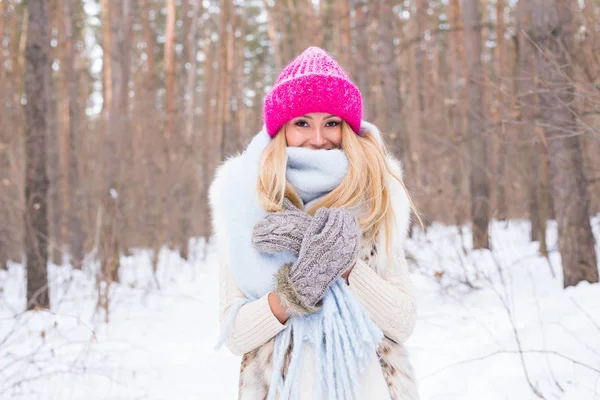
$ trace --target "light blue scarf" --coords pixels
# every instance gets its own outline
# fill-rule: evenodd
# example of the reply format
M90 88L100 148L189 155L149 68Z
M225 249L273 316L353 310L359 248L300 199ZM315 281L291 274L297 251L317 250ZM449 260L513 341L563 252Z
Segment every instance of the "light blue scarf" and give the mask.
M272 400L278 395L280 400L295 399L298 392L298 373L305 344L311 345L315 352L316 399L354 399L359 389L360 376L366 364L374 359L378 345L383 336L382 332L370 319L367 313L347 287L343 279L338 279L324 295L322 309L318 312L302 317L290 317L287 328L277 334L274 342L273 365L274 373L270 383L268 399ZM256 188L261 153L271 139L264 130L255 137L241 156L230 160L219 198L226 213L222 216L228 236L217 240L226 240L229 250L229 267L238 285L247 298L236 303L229 311L217 347L221 346L227 338L236 314L240 307L250 301L256 300L275 288L274 275L283 264L295 261L296 255L287 252L271 255L258 252L251 244L251 237L254 224L267 215L260 205ZM307 208L310 204L338 186L346 174L349 162L341 150L314 150L299 148L287 148L288 160L286 177L299 194ZM292 341L293 345L288 373L284 382L281 373L286 352Z
M338 149L328 150L315 150L297 147L287 147L287 159L286 177L303 201L306 209L309 203L327 194L337 187L342 181L346 175L348 170L348 160L344 152Z

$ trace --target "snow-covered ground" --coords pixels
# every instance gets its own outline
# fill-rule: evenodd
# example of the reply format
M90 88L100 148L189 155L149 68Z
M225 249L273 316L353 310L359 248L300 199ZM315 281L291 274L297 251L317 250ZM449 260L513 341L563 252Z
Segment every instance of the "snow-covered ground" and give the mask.
M24 273L21 265L11 264L8 271L0 271L0 399L170 399L236 399L239 358L231 355L226 348L213 350L218 334L218 275L214 250L201 242L196 245L194 259L188 263L166 249L161 252L158 273L159 291L152 276L149 253L143 250L123 259L122 284L112 286L109 323L104 322L104 314L96 310L96 290L93 266L77 272L66 266L52 266L50 270L53 309L49 311L23 313L25 296ZM563 291L560 257L556 249L556 227L551 223L548 236L551 252L549 260L537 255L537 243L528 242L529 223L519 221L494 222L491 228L494 251L471 251L462 244L470 241L468 229L435 225L424 235L418 233L407 243L407 252L415 263L412 277L418 298L419 319L415 332L407 343L419 380L422 399L538 399L529 383L546 399L600 399L600 285L583 283ZM596 235L600 239L600 221L599 217L592 220Z

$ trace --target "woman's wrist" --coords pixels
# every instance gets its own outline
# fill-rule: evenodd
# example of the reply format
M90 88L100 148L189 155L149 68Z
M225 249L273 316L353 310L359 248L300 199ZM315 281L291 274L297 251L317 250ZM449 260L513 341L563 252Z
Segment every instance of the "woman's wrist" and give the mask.
M278 319L281 324L283 324L289 319L289 315L281 304L279 297L276 292L270 292L268 296L268 302L272 312L274 316Z
M341 276L345 280L347 285L349 285L349 277L354 267L354 264L353 266L349 268L345 271L344 272Z

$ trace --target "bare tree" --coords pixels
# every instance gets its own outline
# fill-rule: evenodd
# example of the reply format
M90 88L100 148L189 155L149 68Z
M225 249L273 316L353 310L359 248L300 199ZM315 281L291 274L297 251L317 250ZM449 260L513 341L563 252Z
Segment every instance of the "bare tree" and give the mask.
M369 42L365 32L368 25L368 4L366 0L358 0L354 2L354 27L352 31L352 42L354 43L355 53L350 67L350 71L363 97L363 105L364 118L371 119L369 104L369 55Z
M587 77L590 82L596 82L600 77L600 58L598 55L598 40L600 36L596 28L597 18L595 14L595 10L598 6L594 4L592 0L586 0L583 9L584 22L585 30L581 46L582 62L583 69Z
M507 175L506 170L507 138L506 129L508 128L507 121L509 117L508 113L510 105L508 92L510 88L508 84L509 72L509 65L507 45L505 36L506 28L504 15L505 11L505 0L496 0L496 65L495 69L496 77L496 90L498 94L492 108L492 113L494 124L497 127L494 139L494 145L496 157L496 167L494 170L496 179L494 179L496 190L496 213L498 218L503 220L507 218L508 210L506 191Z
M47 205L48 180L46 169L46 136L49 102L48 86L50 77L49 40L48 2L41 0L28 0L29 23L27 34L26 57L26 66L24 80L27 102L25 106L26 122L26 172L25 195L26 203L25 216L25 247L27 267L27 309L50 307L49 299L47 270L48 252L48 228Z
M122 136L124 131L125 105L125 98L128 94L125 69L122 64L124 59L122 54L125 38L125 33L122 27L124 18L118 18L121 14L127 16L127 8L129 0L123 2L112 0L103 0L102 7L102 31L103 65L104 71L103 82L106 86L104 92L110 94L107 99L108 103L104 105L103 116L105 132L104 141L103 174L103 182L100 200L102 213L100 243L101 273L99 280L107 283L99 286L99 305L106 310L106 320L108 320L108 295L110 284L114 281L119 281L120 249L119 221L120 199L119 171Z
M233 129L232 112L231 106L232 102L233 68L234 37L236 26L236 7L234 3L226 0L222 0L219 33L220 46L219 51L219 67L218 71L219 81L217 102L218 112L218 120L217 139L220 146L220 150L219 154L226 156L237 150L237 144L236 133Z
M298 8L296 5L294 0L283 0L278 2L282 9L281 15L285 16L287 23L282 26L288 31L287 40L284 45L288 49L290 58L301 50L302 35L300 33L304 10Z
M167 138L173 138L175 131L176 110L175 83L175 35L176 13L176 7L175 0L166 0L167 15L166 24L166 36L164 48L165 71L166 79L166 105L167 121L165 133Z
M146 71L150 81L147 85L149 87L149 93L155 96L154 89L155 69L155 49L154 51L155 44L154 33L151 26L150 17L152 10L150 0L141 0L140 11L142 18L144 29L146 60ZM154 104L154 100L149 103Z
M280 47L277 33L278 29L277 24L276 6L270 7L267 0L263 0L263 4L266 10L267 14L267 31L271 44L271 48L273 52L273 56L275 61L275 70L280 71L283 67L283 55Z
M392 141L391 147L398 156L403 159L405 156L404 151L404 147L401 143L403 136L401 133L404 129L401 123L402 104L402 100L400 96L400 73L396 60L395 47L393 41L383 39L393 36L394 26L398 22L398 18L393 9L394 1L388 0L382 0L379 5L379 12L378 16L380 41L378 45L380 58L379 60L380 86L383 98L381 124L380 128L384 134L388 135Z
M489 193L489 179L487 174L488 140L486 132L484 109L484 88L483 84L484 78L482 62L482 45L479 0L461 0L463 23L465 30L465 44L468 72L467 100L468 108L467 126L469 142L470 163L471 209L473 224L473 248L489 248L488 226L490 214Z
M531 36L540 49L537 53L537 67L541 89L539 93L539 101L550 165L550 181L556 218L558 226L559 244L563 267L564 287L575 285L582 280L590 282L598 282L598 267L594 244L594 239L589 220L589 200L584 173L578 126L575 113L571 106L574 98L573 73L572 64L567 53L575 30L570 0L533 0Z
M339 21L334 25L337 27L336 42L336 51L338 61L344 69L349 70L352 58L351 23L350 4L350 0L337 0L336 5L336 11L338 16L335 20ZM308 7L307 10L312 10L312 7ZM301 47L299 51L304 50Z
M302 32L301 50L311 45L319 46L323 47L323 31L322 20L315 10L313 0L297 0L299 6L303 11ZM340 0L343 1L348 2L348 0Z
M112 91L112 67L110 49L111 38L110 15L110 0L101 0L101 4L100 7L102 24L101 29L103 52L103 61L102 65L103 69L102 74L103 102L103 110L104 116L111 109L113 96Z
M7 193L9 190L4 189L4 193L0 198L0 219L6 222L0 226L0 269L6 268L6 265L10 258L11 241L12 243L10 231L15 228L10 225L9 216L10 211L9 207L10 203ZM10 184L10 178L9 167L10 163L8 154L10 137L8 127L0 127L0 186L7 188ZM0 99L3 103L7 97L7 75L5 66L5 60L3 46L0 46ZM0 37L4 37L5 19L5 14L7 2L0 2Z
M23 216L24 198L25 192L23 188L25 169L25 135L24 110L21 104L22 99L25 62L25 51L29 19L26 5L21 3L2 1L4 9L1 23L3 39L0 47L3 53L0 57L3 61L0 66L0 94L3 104L0 143L0 180L2 189L0 191L0 218L4 221L0 230L0 268L4 268L8 260L21 260L23 252L24 224Z
M72 265L76 268L80 268L83 259L85 239L81 213L82 209L82 195L79 180L78 149L79 136L82 129L79 95L80 90L78 73L75 69L75 61L76 57L74 12L72 0L63 0L65 42L64 57L65 65L63 66L68 86L68 143L65 147L68 153L64 155L68 164L68 173L67 178L68 186L66 210L68 217L67 241L71 258Z
M46 153L47 172L49 180L48 205L49 231L49 261L58 264L62 263L64 246L66 242L65 233L66 233L67 189L66 171L67 165L64 155L66 154L64 147L67 142L66 138L67 134L65 127L68 120L68 108L65 101L67 90L64 75L60 72L56 75L52 70L49 85L49 99L48 122ZM65 25L61 22L62 14L55 11L59 6L58 0L49 0L50 40L60 41L59 40ZM49 57L53 59L61 57L64 46L50 47Z
M527 32L531 32L532 14L532 5L530 0L520 0L517 7L518 46L517 57L517 107L519 122L518 126L519 142L519 155L520 175L525 179L529 203L529 218L531 222L531 239L540 241L540 254L547 255L546 234L546 221L549 216L549 197L547 193L547 159L545 155L546 150L538 137L536 125L536 120L538 112L538 105L536 81L537 81L536 50Z
M185 139L189 144L194 133L195 108L196 104L197 54L197 43L198 19L200 14L201 4L201 0L190 0L192 9L192 14L187 38L188 58L189 68L187 72L186 84L188 92L187 91L186 114L186 132Z
M466 81L466 60L464 34L459 0L450 0L448 14L450 27L449 38L449 50L452 58L450 65L449 97L447 101L449 125L449 142L458 149L462 149L465 136L466 104L464 96ZM466 175L461 167L464 163L459 154L453 153L450 161L453 166L450 173L450 181L454 191L452 203L454 209L452 222L458 225L462 224L467 220L466 213L466 207L462 206L465 191L461 189Z
M413 58L409 66L411 82L411 92L412 104L410 116L410 153L406 161L410 161L412 178L417 183L417 187L423 189L425 172L423 168L421 157L422 153L423 119L425 104L425 90L424 86L425 82L425 32L426 26L425 21L428 5L428 1L424 0L416 0L413 2L416 14L410 22L411 26L411 38L413 38L413 44L409 58Z

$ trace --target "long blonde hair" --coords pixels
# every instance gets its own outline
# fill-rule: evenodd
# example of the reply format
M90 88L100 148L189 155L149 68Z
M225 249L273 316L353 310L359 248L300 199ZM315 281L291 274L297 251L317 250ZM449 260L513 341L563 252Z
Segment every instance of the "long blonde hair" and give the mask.
M395 222L391 210L389 190L385 181L388 173L401 184L407 196L412 210L420 221L420 217L401 178L391 168L386 160L387 148L370 132L357 136L346 122L341 121L342 137L341 148L346 154L349 161L348 173L338 187L314 203L307 212L312 215L321 207L331 207L346 208L361 207L359 221L361 228L368 240L373 241L384 223L386 225L386 247L390 250L391 224ZM287 145L284 125L263 151L260 161L260 171L257 186L260 201L266 211L271 212L281 211L284 197L288 197L296 206L301 207L301 199L286 179Z

